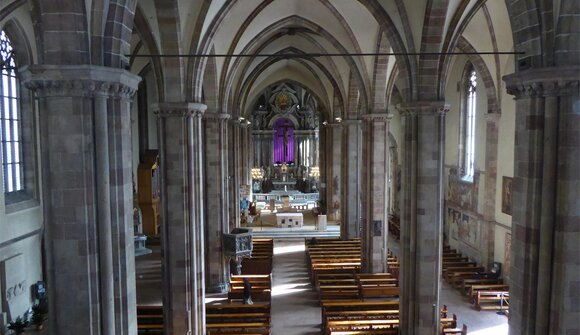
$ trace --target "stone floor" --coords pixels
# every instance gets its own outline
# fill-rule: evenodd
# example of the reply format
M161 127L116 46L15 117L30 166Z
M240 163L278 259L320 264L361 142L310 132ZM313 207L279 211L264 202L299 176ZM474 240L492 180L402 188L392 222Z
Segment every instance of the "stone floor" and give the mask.
M314 290L308 279L303 239L275 239L273 271L272 314L272 335L316 335L320 334L321 311L317 303L317 298ZM468 327L468 335L508 335L507 318L492 311L476 311L462 295L456 290L443 283L443 288L441 292L441 303L448 306L450 314L457 314L459 325L465 323ZM137 299L139 304L161 304L161 269L159 247L154 245L149 245L153 250L152 254L137 258ZM390 246L394 249L398 249L396 242L391 241ZM208 300L218 299L223 296L211 295Z

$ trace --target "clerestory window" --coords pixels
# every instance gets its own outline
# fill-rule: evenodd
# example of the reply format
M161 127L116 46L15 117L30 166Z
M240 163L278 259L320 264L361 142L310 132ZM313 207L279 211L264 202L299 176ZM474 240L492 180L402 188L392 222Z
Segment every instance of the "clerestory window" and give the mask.
M477 95L477 74L472 64L468 63L463 77L462 90L460 142L460 169L463 180L472 181L475 171L475 145L476 117Z
M1 71L0 90L1 97L0 110L0 138L2 157L2 162L4 181L4 191L6 194L24 190L24 178L22 154L21 120L19 106L20 106L19 95L19 85L16 73L16 63L14 59L14 53L10 41L4 31L0 32L0 67Z

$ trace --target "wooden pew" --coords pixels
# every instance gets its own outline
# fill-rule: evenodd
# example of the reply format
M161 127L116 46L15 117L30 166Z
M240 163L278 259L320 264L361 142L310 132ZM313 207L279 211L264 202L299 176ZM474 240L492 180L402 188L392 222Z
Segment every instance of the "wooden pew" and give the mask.
M271 321L270 312L270 303L255 303L251 305L236 303L229 303L225 304L217 303L215 304L206 304L206 330L208 335L245 334L243 335L255 334L265 335L270 334L270 325Z
M358 285L360 298L363 300L367 298L396 298L401 294L398 285L398 279L393 277L390 273L380 273L378 274L357 274L356 278Z
M476 296L475 307L478 310L486 309L499 310L509 310L509 291L478 291Z
M508 292L509 290L509 285L501 284L490 284L486 285L485 284L481 285L471 285L469 292L470 302L474 304L476 300L477 294L478 292L483 291L501 291Z
M147 334L152 335L163 334L164 330L163 311L163 306L137 306L137 314L138 334L143 335Z
M448 328L443 330L442 335L466 335L467 333L467 327L464 323L462 328Z
M243 300L244 284L244 280L247 279L252 286L251 297L253 301L261 301L270 302L271 298L271 275L232 275L230 278L230 285L228 294L228 298L230 301L235 300Z
M503 280L496 278L468 278L463 280L461 291L464 295L470 296L470 292L469 292L472 285L488 285L503 284Z
M470 266L466 267L453 267L447 268L445 280L450 284L455 287L455 285L460 279L464 278L468 278L475 275L479 273L483 273L485 271L484 267L473 267ZM458 285L461 285L460 281Z
M399 310L399 301L369 301L349 300L333 301L325 300L321 300L322 326L322 330L326 329L326 313L330 312L353 311L391 310Z
M398 329L399 325L399 319L379 319L377 320L357 320L335 321L327 321L326 330L326 334L332 334L338 331L346 331L369 330L379 330L383 331L386 329Z

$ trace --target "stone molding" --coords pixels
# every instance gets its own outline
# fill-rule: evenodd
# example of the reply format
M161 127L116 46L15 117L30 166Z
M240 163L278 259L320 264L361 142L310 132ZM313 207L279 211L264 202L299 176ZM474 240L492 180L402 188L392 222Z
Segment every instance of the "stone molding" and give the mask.
M393 118L393 114L389 113L371 113L362 116L363 120L368 121L388 121L392 119Z
M400 111L402 117L419 116L431 116L436 113L440 115L445 115L450 110L450 106L443 101L417 101L409 103L396 105L396 109Z
M342 127L342 123L338 123L332 122L334 123L327 123L326 127L334 128L338 128Z
M27 88L35 92L38 97L93 97L97 96L114 97L118 97L124 99L131 99L136 92L141 78L125 70L114 68L90 65L65 65L61 66L49 65L29 65L20 69L21 80Z
M560 67L532 69L508 75L503 77L506 84L507 93L515 96L516 99L551 96L563 96L567 95L578 94L580 87L580 66L572 67Z
M275 131L273 130L252 130L252 134L255 135L266 136L270 136L274 135Z
M230 119L231 117L231 115L226 113L219 113L207 112L203 114L203 119L209 121L213 121L224 122Z
M360 125L362 124L362 120L358 119L345 119L347 120L342 120L341 124L345 126L355 126Z
M208 107L204 104L199 103L177 102L163 102L157 103L151 106L153 112L161 117L188 117L193 116L197 118L201 118L205 112Z

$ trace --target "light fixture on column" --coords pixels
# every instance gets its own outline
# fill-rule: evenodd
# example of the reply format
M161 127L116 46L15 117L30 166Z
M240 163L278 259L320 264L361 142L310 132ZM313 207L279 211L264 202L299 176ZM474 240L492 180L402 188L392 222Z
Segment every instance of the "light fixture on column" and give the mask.
M320 170L318 166L313 166L315 167L311 167L311 169L309 173L309 177L317 178L320 177Z
M263 174L261 168L252 168L251 171L252 178L257 180L261 180L263 178Z

